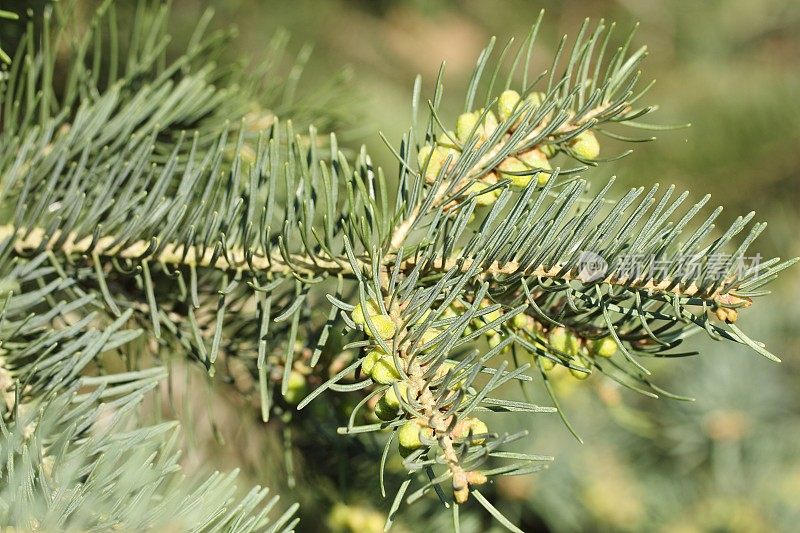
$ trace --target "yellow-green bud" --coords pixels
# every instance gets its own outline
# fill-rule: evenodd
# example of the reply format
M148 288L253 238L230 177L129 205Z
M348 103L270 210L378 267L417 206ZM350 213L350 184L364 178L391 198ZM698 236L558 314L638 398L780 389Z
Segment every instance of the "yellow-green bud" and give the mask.
M545 93L541 92L533 92L528 95L525 100L531 103L534 109L540 106L544 101L546 97Z
M434 375L434 380L444 379L450 371L451 372L457 365L457 364L446 360L436 371ZM459 390L464 384L466 380L465 370L460 370L450 381L448 388L450 390Z
M568 373L572 374L575 379L583 380L589 377L592 372L592 368L588 368L588 370L579 370L576 368L570 368ZM588 367L590 363L581 357L577 357L571 361L575 364Z
M531 174L522 175L510 174L510 172L529 172L530 170L528 166L517 158L512 157L508 157L499 164L498 169L501 171L502 177L510 180L512 186L519 189L526 187L532 178Z
M538 356L537 358L540 362L541 366L544 371L548 371L552 370L555 366L556 362L551 359L546 357Z
M548 143L544 143L537 146L537 149L541 151L547 159L553 158L557 152L557 148L555 144Z
M537 149L532 149L517 156L521 161L533 169L542 169L551 170L551 165L543 153ZM538 186L544 186L550 178L550 174L545 172L540 172L536 174Z
M398 411L397 407L392 407L386 402L384 397L376 403L374 412L377 418L383 421L387 421L392 420L396 417Z
M437 135L436 140L437 145L450 148L456 148L457 137L455 132L448 130L447 132L443 132Z
M474 435L482 435L488 433L488 426L481 420L474 417L468 417L457 424L453 431L453 437L466 439ZM471 443L479 445L483 444L486 440L484 436L479 438L470 438Z
M502 312L500 308L485 314L481 318L487 323L498 319L502 317ZM479 309L485 309L492 306L494 304L488 299L483 299L479 305Z
M427 436L433 436L430 428L423 428L415 421L409 421L399 428L398 435L399 446L407 450L415 450L421 448L423 445L421 438L423 430Z
M500 94L498 101L498 114L501 121L506 121L513 113L521 98L518 92L509 89Z
M426 181L431 182L435 181L448 158L452 154L455 159L457 152L451 148L440 146L433 148L429 145L425 145L420 150L418 157L419 168L422 169L427 161L428 165L425 171L425 176Z
M461 143L465 143L470 138L470 134L478 123L479 114L473 113L463 113L458 117L456 125L456 134L458 139ZM475 132L479 134L479 131Z
M597 158L600 152L600 146L598 140L592 132L587 130L576 136L570 143L570 147L576 155L582 159L591 160Z
M523 313L519 313L512 318L512 326L516 329L531 332L535 329L535 320L527 314Z
M396 411L400 406L400 401L395 391L395 387L393 384L386 392L381 401L385 402L385 405ZM396 385L400 392L400 397L407 401L407 385L403 382L397 382Z
M479 194L490 186L482 183L478 181L476 181L468 188L465 194L476 194L475 198L477 206L488 206L495 203L500 194L500 190L496 189L482 194Z
M307 382L305 376L299 372L293 370L290 373L287 380L287 390L284 398L287 403L294 405L298 403L305 397L307 390Z
M387 354L380 349L374 349L369 352L362 363L361 368L362 372L367 375L370 375L375 364L382 358Z
M503 316L502 310L498 309L491 312L485 314L480 317L481 323L480 322L476 324L476 327L481 327L484 325L499 319ZM488 300L483 300L478 307L481 309L485 309L493 304ZM485 335L490 337L495 335L499 332L493 329L485 331Z
M483 129L484 136L488 138L490 136L495 132L498 126L498 121L496 116L493 111L489 110L484 118ZM481 114L483 111L481 109Z
M579 343L577 338L570 332L563 328L558 327L551 330L548 336L548 343L551 347L560 352L572 355L576 354L579 348Z
M355 307L351 314L351 317L354 322L359 325L365 325L366 323L364 312L362 306L359 302ZM380 315L381 311L379 306L377 303L370 300L367 300L366 304L367 308L367 314L371 317L375 315Z
M442 333L442 331L436 328L428 328L422 335L420 341L420 347L432 341ZM438 342L432 346L428 349L435 347Z
M400 375L394 363L393 357L387 355L376 362L373 367L370 374L374 382L386 385L399 380Z
M499 345L502 341L502 339L500 335L491 335L493 336L489 336L488 341L490 348L494 348Z
M616 354L618 347L617 343L610 335L596 340L592 344L592 352L596 355L607 358L609 358Z
M365 330L370 337L379 337L385 340L391 339L396 334L396 326L393 320L388 315L375 315L370 317L374 327L370 326L369 324L365 324Z
M417 320L416 319L416 324L421 324L425 322L427 320L431 313L431 309L426 309L423 313L421 317Z

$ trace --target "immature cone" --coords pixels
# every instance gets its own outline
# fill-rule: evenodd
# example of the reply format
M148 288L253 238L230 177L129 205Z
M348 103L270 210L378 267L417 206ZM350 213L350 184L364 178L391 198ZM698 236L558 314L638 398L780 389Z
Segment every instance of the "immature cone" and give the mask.
M548 371L552 370L555 366L556 362L549 358L541 356L537 356L537 360L541 363L540 364L544 371Z
M478 123L479 115L473 112L468 113L463 113L458 117L456 125L456 134L457 138L461 143L465 143L469 138L471 133ZM476 133L480 133L478 130Z
M499 164L498 168L502 177L510 180L512 186L518 189L525 188L532 179L532 174L529 167L524 163L518 159L513 157L508 157ZM522 172L528 172L528 174L521 175L512 173L520 173Z
M400 446L406 450L415 450L421 448L423 445L421 438L421 434L425 434L428 438L432 437L432 431L428 428L423 428L415 421L410 421L401 426L398 432L398 441Z
M395 391L395 386L400 392L400 396L403 400L407 400L407 387L406 383L402 382L398 382L394 385L388 389L382 399L386 405L396 411L400 406L400 401Z
M364 310L361 304L359 302L355 307L351 314L351 317L354 322L359 325L365 325L366 323ZM366 303L367 313L370 317L380 315L382 311L376 302L369 300Z
M440 335L441 335L442 331L436 328L428 328L422 335L420 341L420 346L424 346L433 341ZM432 345L425 348L428 350L435 348L435 346L439 344L439 342L437 342Z
M492 183L487 180L473 182L464 194L476 194L475 198L477 206L489 206L495 203L500 194L500 190L497 189L481 194L481 192L490 187ZM496 183L496 176L494 179Z
M543 153L545 157L549 159L553 158L557 152L557 148L555 144L547 143L542 143L544 144L537 145L537 149Z
M488 480L487 476L481 472L477 471L471 471L466 473L468 485L480 485L485 484Z
M293 370L290 373L287 380L287 390L284 398L287 403L294 405L300 402L305 396L307 392L307 382L305 376L299 372Z
M457 148L457 137L455 132L448 130L437 135L436 139L436 143L440 146L451 148Z
M486 113L486 116L484 117L483 128L483 133L486 138L490 137L496 130L498 126L498 122L497 118L491 110ZM479 112L483 113L483 109Z
M387 354L380 348L376 348L368 353L362 363L361 368L362 372L367 375L371 374L375 364L379 360Z
M374 365L370 374L371 378L376 382L382 384L387 385L399 380L400 376L399 372L396 367L392 356L387 355L378 360Z
M396 332L396 326L393 320L388 315L376 315L369 317L373 325L367 324L365 325L365 329L368 336L373 337L378 337L384 340L392 339Z
M504 122L510 118L521 99L519 92L509 89L500 94L498 101L498 113L500 120Z
M616 354L618 350L617 342L610 336L607 336L596 340L592 344L592 353L598 356L609 358Z
M579 347L579 341L572 333L563 328L558 327L550 330L548 337L548 343L551 347L559 352L572 355L577 354Z
M497 308L497 310L487 313L481 316L482 323L477 323L476 326L481 327L485 325L501 318L503 314L501 310ZM484 309L491 306L493 304L487 298L480 303L479 308ZM499 333L495 329L490 329L485 332L485 336L492 337Z
M589 362L585 359L581 357L577 357L573 359L573 363L587 368L587 370L582 370L571 368L569 369L571 374L577 379L582 380L586 379L590 376L591 372L591 368L589 368Z
M738 312L736 309L721 307L717 307L714 312L717 318L722 321L729 323L735 323L738 318Z
M545 93L536 91L538 92L533 92L528 95L525 100L533 105L534 108L539 107L545 99L546 97Z
M474 435L483 435L489 432L487 425L480 419L473 417L469 417L456 424L456 425L453 431L453 437L460 439L465 439L469 438L472 444L479 445L485 443L485 437L473 438Z
M438 367L434 375L434 380L444 379L448 373L454 370L457 364L446 360L443 364ZM448 388L450 390L459 390L464 384L466 380L465 372L462 370L450 380Z
M418 162L420 170L425 168L425 172L424 177L427 182L431 183L435 181L448 158L452 155L452 160L455 160L457 153L454 149L442 146L436 146L435 148L430 145L425 145L420 150L418 154ZM424 166L427 161L427 167Z
M396 417L398 410L396 407L392 407L386 402L384 397L376 403L374 412L377 418L383 421L388 421L392 420Z
M551 170L551 165L543 153L537 149L533 149L519 155L518 158L532 169L540 169ZM536 175L538 185L543 186L550 180L550 174L546 172L538 172Z
M598 141L593 132L587 130L576 136L570 143L570 147L576 155L582 159L591 160L597 158L600 152L600 146Z
M519 330L531 332L535 329L535 320L530 316L523 313L519 313L513 317L511 323L514 328Z

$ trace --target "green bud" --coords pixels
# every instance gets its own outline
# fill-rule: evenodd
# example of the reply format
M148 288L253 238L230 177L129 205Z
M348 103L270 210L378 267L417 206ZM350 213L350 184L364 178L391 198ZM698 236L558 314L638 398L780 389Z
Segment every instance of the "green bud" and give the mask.
M395 387L393 384L386 392L381 401L385 402L386 406L387 406L396 411L400 406L400 402L398 397L395 391ZM400 392L400 396L403 400L407 400L407 387L406 383L402 382L397 382L396 386Z
M586 130L578 135L570 142L570 146L576 155L582 159L590 160L595 159L599 156L600 150L600 146L598 141L594 134L590 131Z
M523 313L519 313L512 318L512 326L516 329L531 332L535 329L535 320L527 314Z
M498 168L501 172L502 177L510 180L512 186L518 189L521 189L526 187L532 178L532 174L523 175L509 174L509 172L529 172L529 167L524 163L518 159L513 157L509 157L501 162Z
M420 347L432 341L442 333L442 331L436 328L428 328L422 335L420 341ZM427 349L431 349L436 346L437 343Z
M531 103L534 109L540 106L544 101L546 97L545 93L536 91L531 93L526 97L526 101Z
M474 113L463 113L458 117L456 125L456 135L458 140L463 144L470 138L470 134L478 123L479 114Z
M378 360L374 365L371 371L370 375L374 382L386 385L399 380L400 375L394 363L393 357L388 355Z
M596 355L607 358L610 358L617 353L618 349L617 343L610 335L596 340L592 344L592 352Z
M500 335L493 335L488 338L488 343L490 347L490 348L494 348L499 345L502 341L502 339Z
M431 160L432 158L433 146L429 144L426 144L419 149L418 156L418 164L420 168L424 167L430 156Z
M417 321L416 319L416 324L421 324L425 322L431 314L431 310L427 309Z
M489 432L487 425L480 419L473 417L468 417L457 424L453 431L453 436L460 439L466 439L474 435L481 435ZM486 439L484 438L470 438L471 443L478 445L483 444Z
M489 110L484 118L483 128L483 132L484 136L488 138L490 136L495 132L498 126L498 121L496 116L493 111ZM483 111L481 109L481 114Z
M437 145L440 146L450 148L457 148L457 137L454 131L449 130L446 132L442 132L437 135L436 140Z
M448 158L452 153L454 160L457 156L457 152L451 148L447 148L442 146L438 146L434 148L429 145L425 145L420 150L418 157L418 161L420 169L424 168L426 161L428 165L425 171L425 176L426 181L431 182L435 181Z
M541 151L544 155L546 157L549 159L553 158L556 154L558 149L555 144L548 143L544 143L537 146L537 149Z
M496 201L500 194L500 189L495 189L486 193L479 194L490 186L480 182L481 181L476 181L468 188L465 194L476 194L475 198L477 206L486 206L493 205Z
M436 371L434 375L434 380L444 379L449 372L453 371L457 364L446 360ZM453 391L461 389L466 380L465 370L461 370L458 374L451 379L449 384L448 389Z
M305 376L299 372L293 370L290 373L287 380L287 390L284 398L287 403L294 405L300 402L305 396L307 392L307 382Z
M570 368L570 372L576 379L583 380L587 379L591 375L591 370L590 368L586 371ZM588 362L582 358L577 358L572 360L576 364L587 367L589 366Z
M359 325L365 325L366 321L364 315L364 310L359 302L355 307L351 314L351 317L354 322ZM379 306L377 303L367 299L366 306L367 304L367 312L370 317L382 314Z
M555 361L546 357L539 356L536 358L540 361L542 369L547 372L551 370L555 367L556 363Z
M498 101L498 114L501 121L505 121L508 120L514 111L521 98L518 92L509 89L500 94Z
M365 324L365 329L369 337L378 337L385 340L391 339L396 334L396 326L393 320L387 315L376 315L369 317L374 325Z
M374 412L377 418L383 421L388 421L393 420L396 416L398 411L398 407L392 407L386 402L384 397L376 403Z
M532 149L517 156L521 161L533 169L542 169L551 170L551 166L548 160L540 150L536 149ZM544 172L540 172L536 174L538 186L543 186L548 182L551 174Z
M579 343L577 338L570 332L563 328L558 327L551 330L548 336L548 344L557 351L571 355L576 354L579 348Z
M496 320L500 319L503 315L502 311L498 309L491 312L482 315L476 325L478 328ZM479 309L485 309L493 304L488 300L483 300L479 305ZM491 337L499 333L493 329L485 331L485 335Z
M375 364L377 362L387 354L381 349L374 349L369 352L362 363L361 368L362 372L367 375L370 375Z
M400 446L407 450L415 450L421 448L423 445L421 438L421 434L424 433L429 436L433 436L430 428L423 428L415 421L410 421L401 426L398 432L398 441Z

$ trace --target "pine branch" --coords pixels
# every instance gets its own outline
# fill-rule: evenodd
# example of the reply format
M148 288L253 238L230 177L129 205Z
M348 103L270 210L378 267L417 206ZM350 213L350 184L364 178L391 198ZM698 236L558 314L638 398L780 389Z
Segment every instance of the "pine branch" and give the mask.
M493 433L476 414L481 412L542 413L555 409L504 397L503 386L513 381L523 386L540 374L550 392L548 372L558 364L580 380L597 370L644 395L677 397L654 384L642 360L685 355L674 350L696 332L747 345L766 357L778 359L736 325L740 312L766 293L762 288L795 260L769 259L742 270L749 248L764 228L748 214L722 230L714 228L719 209L697 220L709 197L681 212L689 193L638 188L614 198L610 179L596 195L587 192L596 172L581 180L573 175L625 155L601 158L596 132L625 137L606 128L627 124L636 128L653 107L633 108L649 87L637 88L644 49L630 51L631 36L608 58L609 33L602 22L593 32L585 22L569 53L563 40L551 69L531 82L528 61L541 18L517 51L502 91L496 90L500 61L486 87L483 104L476 104L495 41L482 53L466 95L465 111L450 131L438 110L443 91L439 75L424 132L417 130L420 81L415 87L412 129L392 151L398 160L396 187L364 150L348 159L334 134L323 140L312 126L297 136L290 107L258 116L257 136L243 116L247 96L229 103L233 80L214 66L196 64L207 43L198 36L179 61L162 68L163 14L156 14L149 46L134 49L121 75L104 82L86 64L86 42L77 48L66 98L55 99L50 60L26 61L4 85L0 205L6 218L0 226L0 264L13 292L36 283L50 310L31 320L40 328L60 319L68 324L51 332L71 340L41 367L26 342L14 371L32 381L31 398L48 393L52 375L77 380L105 343L120 344L132 334L118 331L129 319L138 321L153 346L167 346L200 362L213 377L220 361L238 357L257 382L263 420L274 411L302 410L326 391L363 394L339 433L350 435L390 430L380 469L396 436L409 480L425 474L418 489L401 483L387 527L403 502L410 505L432 490L445 505L465 505L470 494L506 527L515 527L476 489L493 477L535 472L548 457L503 451L528 433ZM80 308L90 304L108 329L84 338L50 294L67 289ZM48 48L33 54L31 36L19 57L48 58ZM660 268L631 272L631 258ZM21 320L4 333L3 341L28 326ZM77 363L68 357L84 345L92 346ZM291 101L297 78L282 81ZM113 7L97 16L114 24ZM301 338L310 349L295 349ZM41 101L22 98L42 93ZM318 386L306 395L309 381Z

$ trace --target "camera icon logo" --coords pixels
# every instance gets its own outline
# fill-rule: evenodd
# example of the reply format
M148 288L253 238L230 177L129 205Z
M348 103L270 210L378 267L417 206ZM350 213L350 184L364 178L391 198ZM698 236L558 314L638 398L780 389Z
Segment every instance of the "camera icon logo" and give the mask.
M584 251L579 256L577 262L578 276L576 278L583 282L587 283L604 278L608 270L608 264L602 256L592 252Z

